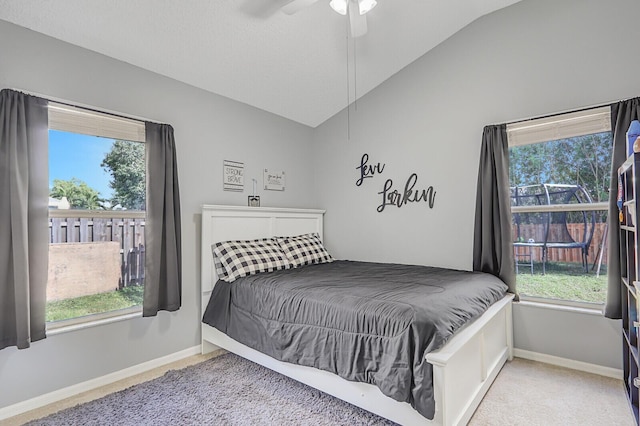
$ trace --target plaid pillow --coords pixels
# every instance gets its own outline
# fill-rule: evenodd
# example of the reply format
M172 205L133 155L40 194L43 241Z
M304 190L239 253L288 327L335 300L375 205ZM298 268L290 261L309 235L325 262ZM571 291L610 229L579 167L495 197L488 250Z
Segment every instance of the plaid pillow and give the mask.
M326 263L334 260L325 249L317 233L313 233L290 237L282 237L276 238L278 243L294 267L312 264Z
M224 274L218 273L219 278L228 282L233 282L238 278L262 272L269 272L284 269L289 269L291 266L287 258L276 241L269 239L262 240L240 241L227 241L214 244L213 248L214 260L218 260L222 269L224 270ZM217 264L216 268L218 272Z
M228 277L227 273L220 260L216 255L215 252L215 245L212 245L212 249L214 260L214 265L218 279L226 280Z

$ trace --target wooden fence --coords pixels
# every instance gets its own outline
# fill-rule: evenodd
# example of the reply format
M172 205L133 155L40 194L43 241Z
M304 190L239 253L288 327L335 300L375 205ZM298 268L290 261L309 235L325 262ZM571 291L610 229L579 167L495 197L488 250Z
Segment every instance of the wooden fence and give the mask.
M121 272L120 288L131 285L139 285L144 283L144 271L145 243L144 238L145 212L113 211L54 210L49 210L49 217L50 243L55 244L77 242L120 242Z
M548 261L557 262L578 263L582 263L582 253L580 249L548 249L547 253ZM588 253L588 261L591 266L598 261L599 252L603 240L606 223L596 223L590 247ZM544 229L542 225L537 225L528 224L524 225L520 225L520 234L526 242L531 237L537 242L544 242ZM568 223L567 229L572 238L576 241L582 241L584 230L584 224L578 223ZM542 248L538 247L532 247L532 253L534 261L541 261L542 257ZM605 245L602 260L603 265L607 265L607 248ZM530 247L517 247L517 253L524 253ZM552 233L561 231L555 229L553 224L548 232ZM515 242L516 230L516 225L512 226ZM557 227L562 225L554 225Z

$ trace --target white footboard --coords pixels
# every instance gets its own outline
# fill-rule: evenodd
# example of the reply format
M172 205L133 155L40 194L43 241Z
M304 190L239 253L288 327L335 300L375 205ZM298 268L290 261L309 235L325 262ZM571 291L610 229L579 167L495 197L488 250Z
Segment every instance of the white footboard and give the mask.
M493 304L483 316L456 333L452 339L441 349L427 354L426 360L433 365L434 387L436 402L436 416L443 425L463 425L467 423L507 359L513 360L512 319L512 294Z

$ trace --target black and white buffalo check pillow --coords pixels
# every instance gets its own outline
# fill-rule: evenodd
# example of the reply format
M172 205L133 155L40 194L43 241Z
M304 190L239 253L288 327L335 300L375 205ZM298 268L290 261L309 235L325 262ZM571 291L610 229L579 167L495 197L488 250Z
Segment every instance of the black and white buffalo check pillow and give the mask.
M275 238L293 266L296 267L305 265L332 262L333 258L329 254L324 247L318 233L313 233L290 237L283 237Z
M277 242L272 239L265 239L261 240L239 241L230 241L220 242L213 245L213 249L214 261L219 279L229 282L233 282L238 278L262 272L269 272L284 269L289 269L291 265L287 257L283 252Z

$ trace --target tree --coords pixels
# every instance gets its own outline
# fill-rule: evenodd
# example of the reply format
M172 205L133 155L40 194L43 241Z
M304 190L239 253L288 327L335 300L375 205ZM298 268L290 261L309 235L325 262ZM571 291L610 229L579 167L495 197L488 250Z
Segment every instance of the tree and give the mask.
M511 186L523 186L547 183L552 184L569 184L580 185L587 191L593 202L604 202L608 200L611 174L611 150L612 144L610 132L604 132L554 141L513 147L509 149L510 154L509 175ZM605 217L604 213L599 215Z
M607 200L611 169L611 138L609 133L600 133L555 141L514 147L510 149L510 165L509 170L510 182L512 186L520 186L546 183L555 184L571 184L580 185L585 188L594 202L602 202Z
M99 192L89 186L84 182L74 177L70 180L53 179L53 186L50 192L50 196L57 199L61 199L66 197L72 209L92 209L92 210L104 208L103 204L104 200L100 198Z
M143 143L134 142L128 141L116 140L111 149L106 155L101 165L105 170L111 174L110 186L114 191L114 196L110 201L113 206L119 205L126 209L135 210L145 210L146 194L146 180L145 147Z

